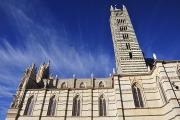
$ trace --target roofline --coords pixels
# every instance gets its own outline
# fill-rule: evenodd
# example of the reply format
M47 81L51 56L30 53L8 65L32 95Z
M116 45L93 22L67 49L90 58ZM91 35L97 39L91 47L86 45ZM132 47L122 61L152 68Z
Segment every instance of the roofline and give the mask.
M159 63L164 63L162 64L171 63L180 63L180 60L156 60L154 61L154 65L152 69L152 70L147 73L141 73L137 74L139 73L133 74L115 74L113 75L123 77L132 76L143 76L152 75L154 71L156 68L156 64Z

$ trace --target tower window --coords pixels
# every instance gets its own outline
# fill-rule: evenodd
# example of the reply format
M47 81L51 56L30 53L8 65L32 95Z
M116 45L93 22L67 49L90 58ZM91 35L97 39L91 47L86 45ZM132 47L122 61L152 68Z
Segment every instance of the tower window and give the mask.
M119 19L117 19L117 24L120 24L121 20Z
M131 60L133 56L132 57L132 52L129 52L129 56Z
M52 116L54 116L56 107L56 101L55 96L52 96L50 99L48 109L47 115Z
M79 95L76 95L73 100L73 105L72 116L80 116L80 99Z
M127 34L123 34L123 39L128 39L129 37L129 35Z
M34 102L34 96L30 96L32 97L28 98L26 106L24 113L24 115L31 115L33 110Z
M126 48L129 49L130 49L130 43L126 43Z
M120 14L117 12L116 15L117 16Z
M117 24L120 24L125 23L125 19L117 19Z
M126 31L127 30L127 26L121 26L120 29L120 31Z
M99 116L106 116L106 101L103 95L102 94L99 98Z
M132 90L134 101L135 107L144 107L143 101L142 98L141 92L138 86L137 87L137 83L135 83L134 85L133 83Z

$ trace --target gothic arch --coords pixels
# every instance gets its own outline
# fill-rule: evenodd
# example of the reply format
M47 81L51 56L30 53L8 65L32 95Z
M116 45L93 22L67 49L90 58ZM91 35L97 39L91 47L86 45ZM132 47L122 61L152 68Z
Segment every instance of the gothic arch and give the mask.
M107 100L104 95L105 94L101 94L98 99L99 111L99 116L106 116L107 114Z
M27 101L26 106L24 113L24 115L32 115L34 104L34 95L33 95L29 97Z
M140 85L136 82L134 83L133 83L131 87L132 87L132 91L134 102L135 107L140 108L144 107L144 102L142 92Z
M178 75L180 75L180 64L177 64L177 69L176 70Z
M54 116L55 114L56 107L57 101L55 95L51 96L51 98L49 100L49 102L47 114L49 116Z
M104 88L105 86L104 82L102 81L100 81L99 84L99 88Z
M64 81L61 85L62 90L63 89L67 88L67 83L65 82Z
M80 96L81 95L77 94L73 97L73 104L72 108L73 106L72 111L72 116L80 116L81 106L81 101Z
M79 88L86 88L86 86L84 82L81 82Z

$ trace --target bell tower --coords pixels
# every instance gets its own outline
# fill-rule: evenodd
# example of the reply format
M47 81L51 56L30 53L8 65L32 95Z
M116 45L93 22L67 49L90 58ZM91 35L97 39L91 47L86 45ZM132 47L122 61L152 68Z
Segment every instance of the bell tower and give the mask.
M111 6L110 11L111 11L110 22L112 37L114 49L115 54L116 68L118 74L136 74L147 73L148 69L147 68L143 54L139 46L131 21L127 10L124 4L122 9L118 9L115 7Z

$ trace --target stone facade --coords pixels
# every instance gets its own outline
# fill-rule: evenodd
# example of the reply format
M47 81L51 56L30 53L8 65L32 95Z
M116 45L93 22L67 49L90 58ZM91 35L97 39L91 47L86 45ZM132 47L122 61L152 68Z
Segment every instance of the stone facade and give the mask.
M63 79L49 75L49 63L42 64L37 72L34 64L28 67L25 71L21 81L17 89L14 99L7 112L7 120L31 120L29 119L38 120L89 120L139 120L179 120L180 118L180 61L176 60L167 61L154 59L148 59L144 57L139 46L126 8L123 5L123 9L119 9L111 7L111 13L110 22L115 53L117 73L115 69L114 72L109 78L95 78L92 74L91 78L77 78L75 77L67 79Z

